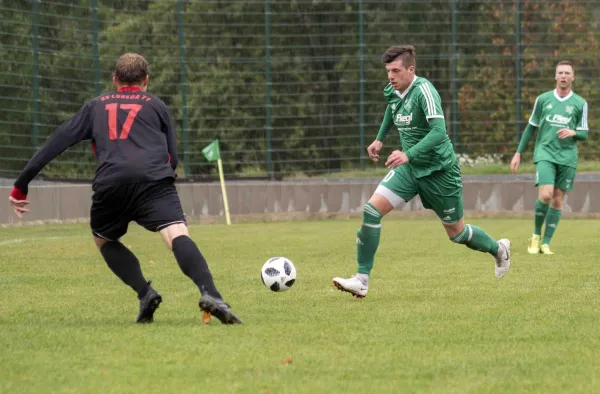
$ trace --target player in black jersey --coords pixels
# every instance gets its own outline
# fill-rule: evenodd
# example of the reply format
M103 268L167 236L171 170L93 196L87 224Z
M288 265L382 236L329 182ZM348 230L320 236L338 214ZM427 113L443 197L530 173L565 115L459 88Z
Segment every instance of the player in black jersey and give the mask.
M146 91L149 80L149 67L145 58L137 54L126 53L117 60L113 82L118 91L106 93L88 102L52 134L27 164L16 180L9 201L18 217L27 211L28 184L48 163L71 146L83 140L91 140L98 165L92 185L91 227L94 240L109 268L138 294L140 310L136 323L152 323L154 312L162 301L161 296L144 277L137 257L118 240L127 232L129 222L134 221L148 230L159 233L166 244L173 252L182 271L197 285L201 292L199 304L206 322L212 314L224 324L242 323L223 300L215 285L207 263L196 245L190 238L178 195L174 184L178 160L173 124L165 103Z

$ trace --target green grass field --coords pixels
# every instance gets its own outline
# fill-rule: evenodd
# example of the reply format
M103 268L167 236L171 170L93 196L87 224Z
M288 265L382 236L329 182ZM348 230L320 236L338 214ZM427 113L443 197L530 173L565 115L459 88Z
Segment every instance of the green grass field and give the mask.
M560 224L553 246L556 256L530 256L525 252L532 221L521 219L479 219L470 221L495 235L513 239L513 268L506 278L495 279L492 257L448 242L437 219L385 219L382 238L368 297L360 301L331 287L332 276L354 274L355 232L360 220L262 223L191 226L191 235L205 253L222 294L245 323L241 326L202 325L197 305L199 294L155 234L149 233L132 224L130 233L123 240L139 257L145 273L165 298L152 325L134 325L138 304L135 294L111 274L93 245L87 225L54 225L0 229L0 393L383 393L591 393L600 387L599 245L600 221L564 219ZM263 261L274 255L285 255L295 263L299 277L291 291L273 294L262 285L259 275Z

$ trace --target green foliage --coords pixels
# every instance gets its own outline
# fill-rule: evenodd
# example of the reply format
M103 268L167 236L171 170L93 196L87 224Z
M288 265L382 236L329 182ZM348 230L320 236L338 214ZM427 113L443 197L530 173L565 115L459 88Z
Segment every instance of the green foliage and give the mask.
M575 90L590 102L590 124L600 114L594 102L600 92L599 17L586 0L569 0L549 5L527 0L521 1L522 95L516 98L515 58L517 39L515 35L516 10L513 3L484 0L457 0L457 51L453 54L451 2L383 2L364 0L364 101L359 103L360 75L360 54L358 2L322 1L270 1L270 24L265 26L265 1L199 1L97 0L97 22L90 8L95 1L41 2L38 17L39 39L39 94L34 92L34 1L4 0L0 9L0 75L2 118L0 122L0 174L14 176L34 152L34 100L39 99L39 135L41 143L54 129L100 90L112 89L111 75L117 57L125 52L138 52L147 57L151 65L151 91L167 102L176 121L180 154L190 165L190 177L216 172L214 166L206 162L199 151L211 140L220 138L226 174L267 173L267 95L270 91L272 138L271 145L274 170L281 174L304 173L309 175L357 169L360 162L360 107L364 107L365 142L370 143L375 136L385 108L381 92L387 81L379 56L389 45L409 43L418 47L417 74L431 79L441 95L448 127L457 121L456 151L472 154L512 153L538 93L552 89L554 64L564 58L574 61L576 70ZM43 171L46 176L91 179L95 165L88 142L67 151ZM457 59L456 80L459 114L452 113L452 55ZM592 132L590 141L580 145L583 158L596 159L598 153ZM398 146L398 134L391 130L385 150ZM98 37L99 59L94 58L94 36ZM521 110L521 119L516 119L517 105ZM180 4L183 11L180 25L178 10ZM269 41L270 57L265 58ZM184 146L184 134L189 142Z
M554 4L547 4L536 1L522 1L521 29L522 65L522 94L520 104L515 94L516 88L515 62L517 38L514 27L516 15L514 3L490 2L477 17L474 32L484 32L488 40L482 44L477 34L472 36L461 46L460 57L467 57L459 64L459 78L463 81L459 86L459 97L461 141L461 148L471 153L503 153L512 154L517 143L517 136L525 127L537 95L555 88L554 74L555 64L562 60L570 60L574 63L576 79L573 89L589 102L589 117L592 121L600 115L598 107L593 104L600 88L600 60L597 55L600 43L599 17L589 10L589 3L576 0L567 0ZM580 155L587 159L596 159L599 152L592 133L591 140L580 145ZM517 104L521 107L522 119L516 119ZM533 150L534 143L529 143L529 150ZM476 11L471 5L468 11ZM515 127L518 120L520 127Z

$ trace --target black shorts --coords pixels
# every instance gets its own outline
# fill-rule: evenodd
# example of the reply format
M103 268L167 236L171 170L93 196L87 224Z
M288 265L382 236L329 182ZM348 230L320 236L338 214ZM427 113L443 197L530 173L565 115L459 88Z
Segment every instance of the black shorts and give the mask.
M171 178L166 180L118 185L94 193L92 197L91 216L91 225L92 233L97 237L111 241L115 241L126 234L129 222L134 221L148 230L155 232L175 223L185 223L185 218L174 182Z

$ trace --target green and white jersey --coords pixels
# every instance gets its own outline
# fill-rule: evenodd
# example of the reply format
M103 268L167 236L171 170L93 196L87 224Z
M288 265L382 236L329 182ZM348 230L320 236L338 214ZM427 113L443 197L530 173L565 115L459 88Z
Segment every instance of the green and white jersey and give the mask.
M413 82L402 94L389 84L383 90L388 103L388 109L391 113L392 120L399 132L403 152L407 153L410 149L424 139L431 129L428 121L435 118L444 119L441 103L441 99L436 89L427 79L415 76ZM412 168L415 176L419 178L428 175L437 170L450 168L457 159L451 142L444 127L444 138L427 153L412 158L408 163Z
M537 97L529 123L538 128L534 152L534 163L541 161L548 161L558 164L576 168L578 159L577 141L573 138L560 139L556 133L561 129L566 128L577 131L588 131L587 117L588 109L587 103L583 98L571 91L567 96L561 98L555 90L541 94Z

